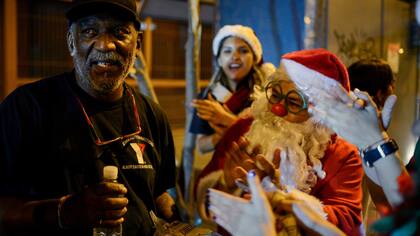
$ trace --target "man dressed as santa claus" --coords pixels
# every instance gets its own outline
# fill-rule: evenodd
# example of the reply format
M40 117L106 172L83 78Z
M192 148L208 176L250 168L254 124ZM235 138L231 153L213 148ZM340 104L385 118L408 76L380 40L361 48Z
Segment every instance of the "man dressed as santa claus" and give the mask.
M252 116L238 120L227 132L216 148L213 158L200 175L196 191L198 199L200 215L206 220L206 214L204 200L207 188L215 188L233 194L238 193L238 187L243 186L247 171L254 170L261 178L272 179L274 184L283 192L299 192L298 197L314 209L320 217L324 217L348 235L358 235L361 222L361 202L362 194L361 185L363 173L362 164L356 147L346 142L308 113L312 101L316 101L316 94L304 94L301 89L316 83L340 83L348 92L350 87L346 68L335 55L324 49L313 49L293 52L284 55L279 68L269 79L265 87L265 94L258 95L251 107Z

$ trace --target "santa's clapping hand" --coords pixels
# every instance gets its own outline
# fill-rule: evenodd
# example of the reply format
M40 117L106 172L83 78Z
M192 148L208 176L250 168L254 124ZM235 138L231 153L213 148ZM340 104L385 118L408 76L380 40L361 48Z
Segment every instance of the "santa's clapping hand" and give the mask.
M260 153L260 148L258 145L252 148L249 148L250 143L246 138L242 137L237 142L233 142L232 146L226 154L227 157L225 161L224 170L224 176L227 187L231 188L235 187L235 180L238 181L246 182L247 171L254 170L261 179L267 176L276 181L278 180L279 173L278 173L280 162L280 150L278 149L274 152L273 161L271 162ZM253 150L249 154L247 150Z

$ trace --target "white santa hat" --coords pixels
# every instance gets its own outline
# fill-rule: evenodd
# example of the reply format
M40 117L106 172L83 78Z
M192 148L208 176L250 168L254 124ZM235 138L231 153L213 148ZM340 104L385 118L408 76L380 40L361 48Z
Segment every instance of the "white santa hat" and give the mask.
M261 44L259 40L252 29L249 27L241 25L225 25L219 30L214 39L212 47L213 49L213 56L217 56L218 53L221 46L221 42L226 38L232 36L237 37L245 41L251 48L256 58L256 62L259 63L262 57L262 53L263 53Z
M282 56L281 64L283 64L289 76L296 84L299 88L305 90L304 87L317 86L321 83L328 84L340 83L349 93L350 89L350 84L346 66L341 62L339 58L329 51L320 47L319 49L314 49L302 50L289 53Z

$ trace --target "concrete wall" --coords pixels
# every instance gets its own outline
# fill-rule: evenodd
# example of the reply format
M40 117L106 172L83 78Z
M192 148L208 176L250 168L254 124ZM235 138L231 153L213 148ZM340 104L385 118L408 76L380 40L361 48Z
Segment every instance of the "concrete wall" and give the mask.
M417 72L416 59L418 51L410 46L409 42L410 4L399 0L354 0L350 1L338 0L333 0L329 2L329 24L328 47L333 52L338 54L348 65L359 57L370 56L375 55L386 60L388 55L388 45L398 43L404 51L399 57L399 61L396 85L396 92L398 99L394 113L393 120L389 130L392 137L396 139L399 144L403 160L408 160L413 153L416 138L410 133L411 125L415 119L416 103ZM357 45L355 48L350 45ZM337 33L341 37L336 37Z

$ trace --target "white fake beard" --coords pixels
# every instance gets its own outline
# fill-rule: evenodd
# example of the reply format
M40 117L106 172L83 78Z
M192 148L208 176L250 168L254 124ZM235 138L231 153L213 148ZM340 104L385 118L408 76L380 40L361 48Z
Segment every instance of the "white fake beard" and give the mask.
M322 165L320 160L324 155L333 133L330 129L310 119L302 123L295 123L289 122L280 117L273 114L268 108L268 103L266 97L260 97L252 103L251 109L254 119L250 129L245 136L250 142L250 147L257 145L261 145L261 153L268 159L272 161L275 149L281 149L280 176L280 183L282 187L290 186L304 192L309 193L316 183L318 175L321 179L325 177L325 173L322 169Z

